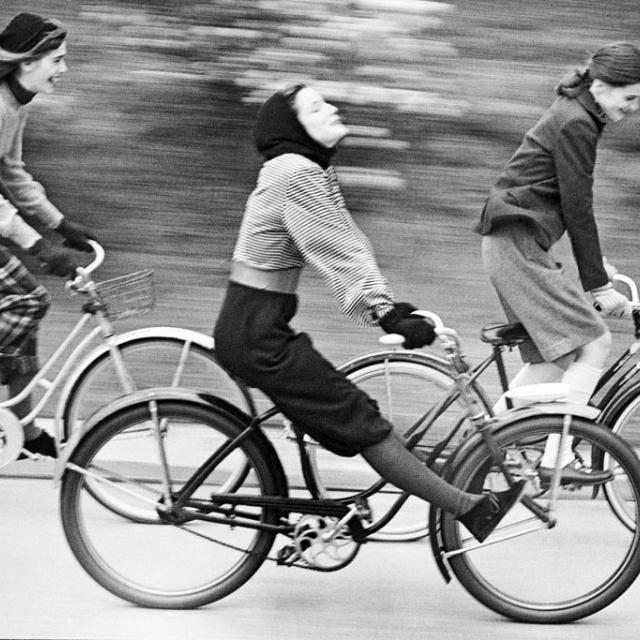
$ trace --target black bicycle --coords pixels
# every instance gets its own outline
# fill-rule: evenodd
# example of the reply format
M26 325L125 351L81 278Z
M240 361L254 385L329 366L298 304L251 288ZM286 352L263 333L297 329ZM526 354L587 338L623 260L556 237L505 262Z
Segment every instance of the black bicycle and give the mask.
M78 561L96 581L117 596L142 606L165 608L191 608L206 605L227 596L247 581L267 559L284 566L327 572L345 567L385 523L372 518L368 501L385 488L382 480L365 491L333 500L319 495L306 445L299 438L299 453L306 485L304 492L291 490L280 459L260 426L276 414L275 408L254 418L222 399L189 389L145 390L111 404L94 416L76 447L72 442L62 457L61 515L65 535ZM594 497L594 486L575 487L573 492L560 491L560 459L549 483L537 473L547 435L554 433L573 438L584 461L610 472L606 485L615 484L628 512L637 516L640 499L640 462L627 443L586 416L572 414L568 405L543 404L505 413L501 420L490 419L473 391L457 333L444 327L436 315L421 312L433 319L455 378L457 399L465 403L470 430L439 471L456 486L475 492L503 489L519 479L527 480L527 493L484 544L477 543L460 523L446 513L432 507L429 520L431 548L445 578L452 572L471 595L498 613L517 620L542 623L568 622L593 614L614 601L630 586L640 571L640 532L622 524L602 497ZM130 502L140 519L115 512L93 497L96 482ZM407 433L407 447L413 450L438 414L436 410L417 422ZM408 497L400 493L393 508L399 509ZM437 447L425 460L428 465L438 459ZM278 551L270 554L278 538Z

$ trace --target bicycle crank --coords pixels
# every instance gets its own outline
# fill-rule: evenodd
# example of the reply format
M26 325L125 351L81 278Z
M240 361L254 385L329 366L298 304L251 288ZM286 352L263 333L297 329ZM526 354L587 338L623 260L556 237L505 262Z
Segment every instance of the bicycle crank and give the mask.
M327 516L303 515L295 525L292 544L281 549L278 559L279 564L291 565L296 562L302 562L309 567L322 571L333 571L343 568L353 560L361 545L354 540L347 525L341 523L339 519Z

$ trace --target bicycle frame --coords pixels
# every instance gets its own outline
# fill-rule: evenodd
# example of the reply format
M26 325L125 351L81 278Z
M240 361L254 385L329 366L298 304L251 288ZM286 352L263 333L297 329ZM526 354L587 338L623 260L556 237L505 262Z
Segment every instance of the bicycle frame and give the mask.
M77 385L86 373L107 354L122 393L127 394L136 391L136 385L125 363L120 349L130 344L148 339L161 339L174 340L182 344L182 350L172 375L172 385L177 386L180 382L192 345L213 352L214 344L213 338L192 330L175 327L150 327L117 333L105 307L101 302L91 275L103 262L105 254L101 246L91 240L95 255L93 261L86 267L81 267L75 280L67 282L67 290L78 291L89 297L81 316L54 351L25 387L17 394L0 402L0 410L4 411L5 437L8 429L21 435L23 426L36 418L55 393L60 390L53 412L53 434L60 445L70 433L65 421L65 412ZM37 390L43 390L34 403L28 414L19 419L11 409L33 394ZM97 323L94 328L87 327L93 317ZM62 361L60 369L54 374L52 369ZM19 429L11 428L13 416ZM13 461L6 456L7 461Z

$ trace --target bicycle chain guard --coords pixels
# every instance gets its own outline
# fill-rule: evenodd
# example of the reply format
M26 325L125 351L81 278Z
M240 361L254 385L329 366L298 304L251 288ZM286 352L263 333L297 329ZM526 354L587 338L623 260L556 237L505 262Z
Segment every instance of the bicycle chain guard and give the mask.
M23 429L18 419L13 412L8 409L0 407L0 468L1 468L15 461L19 455L24 443L24 434Z

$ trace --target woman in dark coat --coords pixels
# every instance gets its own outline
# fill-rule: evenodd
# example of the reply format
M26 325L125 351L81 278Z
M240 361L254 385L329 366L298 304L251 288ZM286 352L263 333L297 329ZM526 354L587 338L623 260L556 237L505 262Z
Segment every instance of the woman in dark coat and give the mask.
M630 43L620 42L604 46L591 56L585 69L573 73L558 84L556 100L528 133L491 191L476 230L483 236L483 261L509 321L522 323L532 338L520 347L525 366L512 381L512 387L542 382L562 381L567 384L569 402L587 404L602 372L611 345L611 335L601 316L620 317L630 313L630 302L613 288L604 265L593 207L593 177L597 145L606 122L618 122L638 109L640 94L640 50ZM574 455L569 438L562 456L563 481L596 482L603 480L602 474L591 474ZM567 232L578 268L580 285L568 277L552 254L552 246ZM549 475L558 454L558 438L550 438L542 462L542 475Z

